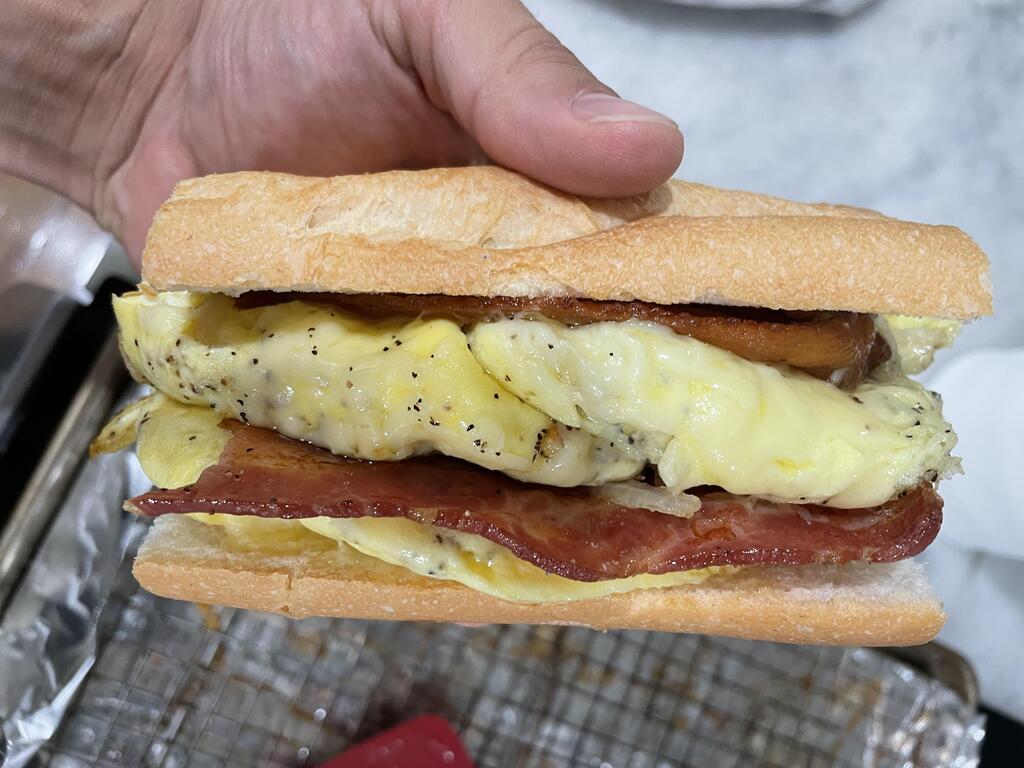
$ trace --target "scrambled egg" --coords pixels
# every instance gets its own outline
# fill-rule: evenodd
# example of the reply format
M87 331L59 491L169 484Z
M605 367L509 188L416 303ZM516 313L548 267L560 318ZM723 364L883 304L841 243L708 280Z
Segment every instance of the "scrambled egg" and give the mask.
M636 321L570 326L527 319L478 324L468 335L475 356L495 379L506 381L510 390L562 424L593 434L631 457L656 464L664 484L679 491L699 485L717 485L735 494L751 494L782 501L810 501L848 508L880 504L931 473L942 474L951 468L949 454L956 438L942 417L937 397L892 369L866 381L851 393L791 369L750 362L731 353L651 323Z
M657 575L651 574L593 582L580 582L547 573L540 568L517 557L507 549L477 535L441 529L402 518L390 519L365 518L355 519L315 518L301 521L302 525L323 536L338 540L367 555L427 577L457 581L475 590L509 601L536 603L590 599L641 589L660 588L700 583L713 574L736 570L729 567L717 567Z
M589 599L634 590L700 583L712 574L734 570L722 567L659 575L644 575L598 582L579 582L553 575L516 557L508 550L477 535L443 529L405 519L334 519L323 517L301 520L283 520L221 514L190 513L190 517L202 523L222 527L228 547L280 556L290 556L348 546L371 557L427 577L451 580L504 600L535 603ZM195 482L204 469L216 463L231 433L219 427L220 417L212 410L183 405L158 393L126 409L107 428L101 437L125 445L136 439L139 459L148 477L159 487L179 487Z
M938 398L898 373L894 365L850 393L791 369L756 363L654 324L634 321L568 327L548 320L508 319L474 325L467 333L447 320L369 322L330 307L296 302L240 311L227 296L164 292L154 296L134 294L114 300L125 354L135 373L175 400L311 442L339 454L374 460L398 459L436 450L524 480L557 485L601 484L635 476L647 462L655 464L664 483L678 493L698 485L718 485L733 493L850 507L879 505L923 478L946 473L957 465L949 456L956 437L941 416Z
M560 486L603 483L634 476L643 465L587 433L567 429L508 391L506 382L494 381L476 361L459 326L447 320L367 322L326 306L295 302L239 311L227 296L167 292L152 296L136 293L114 299L114 308L121 331L121 348L134 374L171 398L326 448L337 454L371 460L392 460L437 451L531 482Z
M223 527L228 547L286 556L325 550L331 547L350 547L377 560L400 567L422 576L458 582L477 591L508 601L530 603L563 602L589 599L636 590L699 584L712 575L737 570L730 567L715 567L668 574L638 576L594 582L580 582L547 573L540 568L518 558L508 550L477 535L447 530L401 518L334 519L323 517L300 520L277 520L218 514L190 514L198 522Z

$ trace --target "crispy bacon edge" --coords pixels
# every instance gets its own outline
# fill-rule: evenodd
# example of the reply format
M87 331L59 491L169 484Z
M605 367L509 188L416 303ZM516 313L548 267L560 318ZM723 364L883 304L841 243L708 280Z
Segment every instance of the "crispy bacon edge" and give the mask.
M681 334L732 352L751 361L794 366L846 389L856 386L868 372L891 356L891 348L877 331L871 315L846 312L788 312L757 308L702 305L660 305L642 302L604 301L562 297L519 298L433 295L250 292L235 301L243 309L296 300L327 304L370 319L397 317L447 318L463 324L514 316L534 317L541 316L570 325L635 319L661 324Z
M857 561L889 562L917 555L933 540L940 526L942 502L930 484L923 484L876 508L845 510L813 505L778 504L720 493L704 494L700 510L689 520L644 509L626 508L598 498L587 488L564 489L520 483L503 475L443 457L372 463L337 457L320 448L285 438L271 431L226 420L232 435L217 464L206 469L195 484L178 489L153 491L130 500L126 506L143 515L202 512L289 519L317 517L402 517L433 526L442 537L444 529L480 535L550 573L580 581L594 581L725 565L803 565Z

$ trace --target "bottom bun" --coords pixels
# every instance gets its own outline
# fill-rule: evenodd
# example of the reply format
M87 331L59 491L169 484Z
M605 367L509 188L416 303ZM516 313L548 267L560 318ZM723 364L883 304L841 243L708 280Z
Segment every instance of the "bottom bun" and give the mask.
M583 625L600 629L639 629L707 634L795 643L874 646L919 644L934 638L944 622L944 612L920 565L909 560L891 564L754 568L712 577L700 585L644 590L576 602L523 604L505 601L450 581L425 578L342 547L291 555L228 548L222 528L177 515L157 518L137 556L133 572L143 588L158 595L200 603L274 612L297 618L316 616L479 623Z

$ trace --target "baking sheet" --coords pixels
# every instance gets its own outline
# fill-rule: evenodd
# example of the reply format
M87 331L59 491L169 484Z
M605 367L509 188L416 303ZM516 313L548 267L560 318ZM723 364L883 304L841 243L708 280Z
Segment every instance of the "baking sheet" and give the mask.
M645 632L596 632L582 628L484 627L313 619L299 621L228 608L201 614L194 606L155 597L138 589L126 564L121 569L100 626L100 656L52 745L44 749L44 765L278 766L315 764L390 725L422 713L440 713L456 726L478 766L550 765L555 766L793 766L976 766L983 729L981 721L953 691L880 653L864 649L816 648Z
M131 452L81 462L74 480L54 503L55 519L0 621L0 705L7 767L37 762L53 766L312 766L391 724L427 711L443 715L456 726L478 766L666 766L670 765L977 766L985 725L974 706L945 684L872 650L791 646L650 632L597 632L581 628L481 627L318 619L300 621L234 609L208 609L155 597L136 586L129 563L146 524L120 512L120 500L149 487ZM78 430L59 430L59 439L73 443L97 428L85 419ZM95 392L110 368L97 365L83 387Z

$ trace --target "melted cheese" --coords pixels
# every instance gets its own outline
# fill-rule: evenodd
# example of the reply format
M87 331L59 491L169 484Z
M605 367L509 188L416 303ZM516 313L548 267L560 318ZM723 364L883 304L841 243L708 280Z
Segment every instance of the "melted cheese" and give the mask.
M655 464L664 483L678 494L697 485L718 485L733 493L846 507L879 505L924 478L945 474L957 465L948 455L956 439L941 415L938 399L890 366L850 394L790 368L759 364L653 324L635 321L569 327L545 319L508 319L474 325L467 333L447 320L369 322L329 307L297 302L239 311L229 297L183 293L154 295L134 294L114 300L124 353L135 373L175 400L311 442L341 455L389 461L436 450L524 480L555 485L602 484L635 476L647 462Z
M137 293L114 299L114 309L120 326L122 351L133 371L169 397L327 448L337 454L372 460L392 460L437 451L525 480L561 486L601 483L634 476L643 465L584 432L566 430L486 374L469 349L465 334L449 320L366 322L331 307L295 302L239 311L226 296L167 292L152 296Z
M656 464L664 484L678 491L701 485L717 485L735 494L754 494L774 500L820 502L841 508L879 505L931 473L942 474L953 468L948 454L956 439L943 417L936 397L890 368L848 394L830 384L791 369L750 362L731 353L651 323L635 321L569 327L556 323L531 320L507 320L477 325L469 335L474 354L495 379L506 381L508 389L557 421L593 434L631 456Z
M937 350L951 346L959 333L961 326L960 321L905 316L889 315L884 317L884 322L878 324L883 332L888 331L888 337L894 346L904 372L910 374L920 373L931 365Z
M595 582L579 582L554 575L516 557L511 552L479 536L446 530L405 519L335 519L323 517L301 520L271 520L220 514L189 514L197 522L223 527L227 546L236 550L255 551L276 556L288 556L310 551L323 551L329 547L351 548L366 556L426 577L458 582L477 591L508 601L530 603L562 602L590 599L642 589L661 588L701 583L711 575L737 570L729 567L716 567L669 574L639 576Z
M305 555L317 552L334 550L345 544L336 537L325 537L304 526L300 521L221 514L189 513L189 517L201 523L220 526L225 534L224 545L232 551L258 552L266 556L285 557Z
M591 582L574 581L547 573L540 568L518 558L508 550L477 535L441 529L405 519L382 519L372 518L346 519L315 518L301 521L308 529L342 542L367 555L427 577L456 581L478 591L509 601L536 603L589 599L641 589L660 588L700 583L714 573L735 570L731 568L711 568L659 575L641 575L628 578Z

